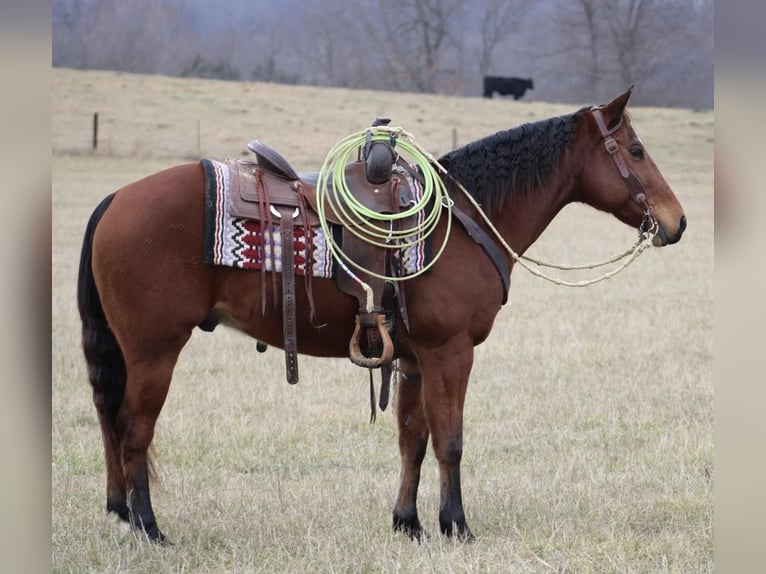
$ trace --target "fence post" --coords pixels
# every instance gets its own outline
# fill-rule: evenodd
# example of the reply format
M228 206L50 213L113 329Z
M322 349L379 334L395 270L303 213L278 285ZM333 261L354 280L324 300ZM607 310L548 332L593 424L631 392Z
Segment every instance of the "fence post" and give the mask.
M96 112L93 116L93 135L92 146L95 151L97 149L98 141L98 113Z

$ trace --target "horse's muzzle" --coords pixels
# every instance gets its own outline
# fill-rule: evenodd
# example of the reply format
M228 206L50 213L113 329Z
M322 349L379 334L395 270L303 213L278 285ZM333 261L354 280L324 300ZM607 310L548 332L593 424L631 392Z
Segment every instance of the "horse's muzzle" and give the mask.
M677 243L681 238L687 226L687 221L685 215L681 215L678 224L676 232L672 234L668 233L664 225L660 222L658 222L658 231L652 242L654 246L659 247Z

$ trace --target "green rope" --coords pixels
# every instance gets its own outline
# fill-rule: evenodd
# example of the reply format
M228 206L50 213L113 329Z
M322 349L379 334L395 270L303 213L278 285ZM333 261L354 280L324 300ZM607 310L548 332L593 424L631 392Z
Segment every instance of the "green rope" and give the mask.
M349 266L376 278L393 281L402 281L416 277L424 273L434 265L446 247L451 228L451 201L448 196L445 185L432 165L433 157L416 144L413 137L399 127L377 126L345 137L330 150L319 173L317 184L317 211L320 223L333 256L354 279L366 286L349 268ZM379 213L363 205L349 188L345 176L345 167L359 147L365 143L368 132L372 141L390 141L395 136L397 149L407 153L424 175L423 196L410 207L398 213ZM415 246L424 241L436 230L441 216L440 206L447 207L447 227L443 242L431 260L421 269L407 276L389 276L364 267L347 256L334 239L326 217L327 201L343 226L356 237L376 247L390 249L404 249ZM394 230L394 224L422 212L427 213L420 225ZM429 213L426 209L429 204L435 206Z

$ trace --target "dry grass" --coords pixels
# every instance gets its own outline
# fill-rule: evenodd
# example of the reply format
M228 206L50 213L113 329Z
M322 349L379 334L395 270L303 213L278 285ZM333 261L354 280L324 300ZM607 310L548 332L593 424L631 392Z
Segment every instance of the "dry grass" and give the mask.
M368 426L366 374L346 361L301 357L302 382L294 388L285 384L281 352L255 353L254 342L234 332L196 333L181 357L155 439L161 481L152 492L160 524L176 545L159 549L118 528L104 517L104 471L99 431L81 356L75 300L76 269L84 223L99 199L124 183L200 155L220 158L241 153L249 139L260 138L280 150L302 169L318 168L329 146L383 114L392 117L435 154L451 149L454 128L459 144L526 121L574 111L572 107L535 103L162 78L109 73L55 70L53 112L53 567L64 572L712 572L712 271L713 267L712 112L638 108L632 112L639 132L685 207L690 227L680 245L651 251L619 277L586 289L555 287L516 270L509 305L500 314L490 340L479 347L467 399L463 491L469 523L480 540L465 546L436 535L420 546L389 530L398 472L395 422L388 412ZM607 216L576 205L564 211L533 248L533 253L550 259L581 262L603 258L633 242L633 232ZM419 508L426 528L438 532L438 474L431 455L424 464ZM100 112L102 142L97 153L89 150L92 113Z

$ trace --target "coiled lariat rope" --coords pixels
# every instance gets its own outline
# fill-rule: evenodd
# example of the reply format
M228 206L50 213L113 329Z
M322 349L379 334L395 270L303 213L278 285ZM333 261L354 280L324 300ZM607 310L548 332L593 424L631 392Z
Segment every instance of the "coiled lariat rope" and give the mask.
M372 289L356 275L350 267L374 277L390 281L400 281L418 276L431 268L445 249L451 228L451 203L443 181L432 165L433 157L415 144L413 136L399 127L377 126L348 136L333 147L328 154L319 173L317 184L317 214L332 254L341 267L364 288L370 302ZM407 152L424 177L422 197L413 200L410 206L398 213L380 213L368 208L359 201L345 180L345 167L360 145L365 143L368 132L372 141L390 141L395 138L397 149ZM427 239L436 229L440 221L441 211L435 207L428 212L427 205L447 207L447 229L442 244L431 260L420 269L406 276L391 276L364 267L347 256L334 239L325 214L328 200L333 202L330 208L346 229L360 239L374 246L389 249L405 249L419 244ZM394 224L421 212L425 214L423 221L415 226L403 228Z
M330 150L320 171L317 184L317 210L320 222L332 254L344 270L363 287L371 307L372 289L350 270L346 263L372 276L392 281L400 281L413 278L429 270L436 262L444 250L451 231L453 201L449 197L443 181L433 166L453 181L480 216L494 236L514 260L533 275L561 286L574 287L585 287L610 278L622 271L650 246L659 229L658 222L648 213L638 231L639 237L632 247L621 253L601 262L580 265L554 264L517 254L504 239L476 200L461 183L453 178L449 173L430 153L415 142L414 137L400 127L376 126L346 137ZM398 147L410 155L424 176L423 196L408 209L396 214L379 213L367 208L358 201L345 181L345 166L354 152L364 143L369 132L373 141L390 141L393 136ZM407 248L426 240L439 224L440 210L432 209L419 226L406 229L393 230L393 222L419 213L433 200L447 209L447 228L440 248L423 268L407 276L388 276L366 269L346 256L334 240L325 216L325 204L328 195L344 200L332 203L335 214L354 235L375 246L392 249ZM593 269L616 263L624 259L621 265L595 278L573 282L548 275L534 268L529 264L567 271ZM328 173L332 171L332 187L328 190ZM387 229L379 223L388 224Z

